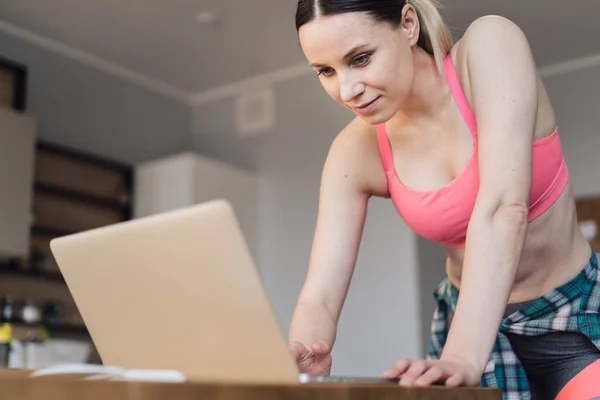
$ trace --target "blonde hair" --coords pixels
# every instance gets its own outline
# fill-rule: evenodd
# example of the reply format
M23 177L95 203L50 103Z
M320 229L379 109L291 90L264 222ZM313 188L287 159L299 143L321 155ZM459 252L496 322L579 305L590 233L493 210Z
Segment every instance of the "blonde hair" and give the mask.
M423 44L425 50L434 56L438 70L443 71L443 63L446 56L451 51L453 44L453 39L450 31L444 22L442 17L438 9L441 5L435 0L406 0L406 3L414 7L418 15L421 27L421 37L419 42Z

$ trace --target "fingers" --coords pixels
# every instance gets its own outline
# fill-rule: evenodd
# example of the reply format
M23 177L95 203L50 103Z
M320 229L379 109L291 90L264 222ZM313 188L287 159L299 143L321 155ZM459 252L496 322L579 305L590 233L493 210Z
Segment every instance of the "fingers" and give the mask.
M406 371L410 366L413 360L407 359L399 359L390 367L383 373L383 377L387 379L393 379L397 378L406 372Z
M437 383L441 381L444 375L443 371L439 367L431 366L426 372L413 381L415 386L426 386Z
M326 343L322 341L314 343L309 350L301 342L295 341L291 341L289 344L290 351L298 366L301 372L306 373L310 373L316 375L328 375L330 371L332 363L330 352L330 346Z
M299 363L306 359L310 356L310 353L308 349L301 343L297 341L293 341L291 342L290 343L290 351L294 359Z
M462 385L466 383L466 379L463 373L457 372L449 377L446 381L446 383L445 383L447 387L457 387Z
M404 386L412 386L418 378L419 378L427 371L429 367L428 363L424 360L419 360L411 363L410 367L406 371L402 376L399 383Z
M328 355L330 352L330 347L326 342L322 341L318 341L312 345L311 348L314 354L320 356Z
M311 372L312 365L314 360L313 355L302 343L296 341L290 342L290 350L299 368L300 372L305 373Z
M318 341L311 346L312 353L314 358L313 360L314 362L312 367L313 371L312 372L317 375L329 375L331 368L332 364L331 353L331 347L326 342L322 341Z
M383 377L389 379L399 378L399 385L404 386L414 386L421 387L436 384L444 384L448 387L457 387L466 384L466 378L464 373L432 361L420 360L400 359L393 365L384 372Z

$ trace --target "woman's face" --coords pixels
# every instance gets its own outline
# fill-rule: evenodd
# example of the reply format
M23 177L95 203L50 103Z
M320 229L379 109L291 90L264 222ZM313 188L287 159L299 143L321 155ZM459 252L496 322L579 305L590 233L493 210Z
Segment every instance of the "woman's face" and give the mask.
M417 41L419 28L417 14L411 6L405 6L403 23L394 29L388 22L378 22L365 13L348 13L318 18L300 28L299 33L300 44L307 59L318 74L321 84L329 95L340 104L353 112L370 124L384 123L395 114L411 90L413 78L413 58L412 49Z

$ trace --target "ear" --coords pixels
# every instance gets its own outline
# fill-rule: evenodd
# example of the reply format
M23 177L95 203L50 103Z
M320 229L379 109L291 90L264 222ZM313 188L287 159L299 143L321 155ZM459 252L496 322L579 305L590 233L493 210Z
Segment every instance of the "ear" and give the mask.
M403 9L402 14L402 22L401 27L402 31L411 47L417 45L419 40L420 30L420 23L418 15L416 10L411 4L406 4Z

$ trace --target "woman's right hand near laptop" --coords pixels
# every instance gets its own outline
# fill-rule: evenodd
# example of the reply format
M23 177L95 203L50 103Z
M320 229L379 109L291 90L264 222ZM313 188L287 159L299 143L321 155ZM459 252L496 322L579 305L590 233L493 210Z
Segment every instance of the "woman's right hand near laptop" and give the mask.
M331 351L335 342L339 317L347 295L357 256L366 215L368 199L373 191L371 176L382 176L380 187L386 188L385 175L380 164L376 136L371 126L365 128L358 119L337 136L332 145L325 163L322 175L317 220L310 258L307 276L300 292L290 327L289 342L290 350L301 372L313 375L329 375L332 367Z
M330 373L332 365L331 348L325 341L319 341L313 344L308 348L298 341L292 341L290 344L290 350L298 366L301 373L306 373L312 375L328 376Z
M296 307L290 328L289 349L301 373L324 376L329 375L332 367L332 359L331 352L336 334L336 320L330 313L325 306L318 302L308 300L301 298Z

